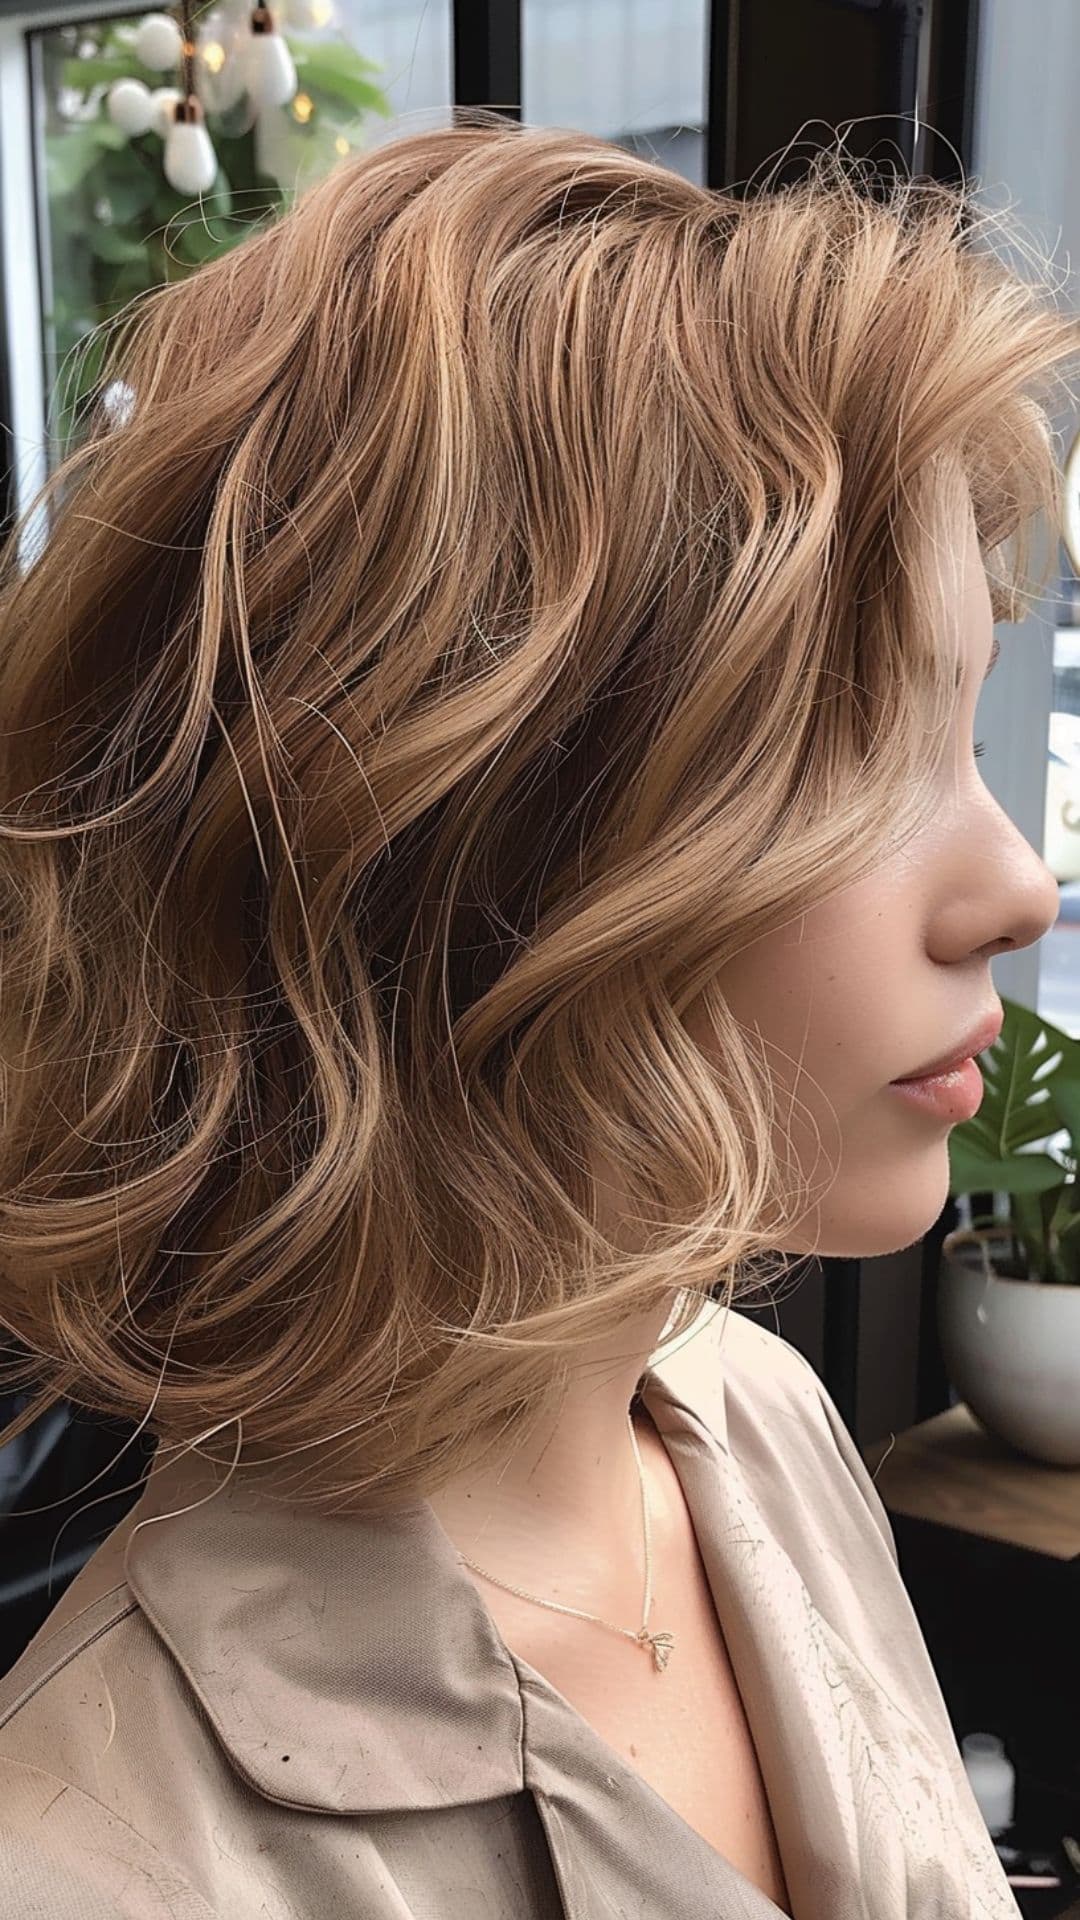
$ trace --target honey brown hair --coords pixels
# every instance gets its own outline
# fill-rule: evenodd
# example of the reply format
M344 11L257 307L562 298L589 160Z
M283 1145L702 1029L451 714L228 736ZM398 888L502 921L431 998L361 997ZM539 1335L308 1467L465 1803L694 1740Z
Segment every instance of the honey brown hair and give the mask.
M1044 282L1005 265L969 189L898 176L881 191L857 162L822 152L798 185L739 197L703 188L598 138L483 116L360 152L302 195L278 224L118 316L85 435L48 481L49 539L28 565L17 554L36 501L6 543L0 597L0 1321L24 1351L5 1376L36 1393L0 1438L12 1438L59 1396L239 1467L295 1458L313 1503L397 1504L465 1469L495 1435L550 1408L577 1349L680 1292L668 1339L761 1274L808 1192L781 1149L764 1058L709 982L738 949L860 877L927 817L956 699L955 665L932 613L936 561L970 498L999 617L1014 617L1026 587L1032 516L1060 511L1049 396L1079 338ZM618 1246L597 1226L591 1152L620 1167L638 1231ZM698 995L712 999L716 1059L690 1042L681 1015Z

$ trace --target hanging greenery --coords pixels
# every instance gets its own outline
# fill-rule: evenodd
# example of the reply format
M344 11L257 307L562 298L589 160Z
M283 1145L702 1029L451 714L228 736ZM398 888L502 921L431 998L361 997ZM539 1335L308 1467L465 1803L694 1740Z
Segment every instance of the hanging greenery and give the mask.
M303 184L327 172L363 140L363 123L369 115L391 116L391 102L370 76L382 69L343 41L282 36L296 72L296 91L286 105L261 108L243 88L224 106L212 64L220 49L198 33L209 9L197 9L195 91L205 98L205 121L217 165L212 187L194 195L172 186L163 168L169 114L166 93L183 98L184 74L150 70L138 56L149 40L142 16L58 29L45 39L45 175L53 299L45 318L49 333L49 388L54 398L49 447L58 459L75 443L88 398L96 389L105 342L102 324L142 292L185 276L281 216ZM158 95L153 126L132 135L110 117L109 94L120 81L139 83ZM273 143L288 185L265 165L269 115Z

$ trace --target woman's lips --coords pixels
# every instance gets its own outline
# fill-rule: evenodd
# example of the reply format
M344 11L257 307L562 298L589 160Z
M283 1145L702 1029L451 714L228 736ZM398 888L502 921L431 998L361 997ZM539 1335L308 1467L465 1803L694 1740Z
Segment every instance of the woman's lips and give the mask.
M904 1084L941 1076L959 1067L994 1045L1003 1029L1004 1010L1000 1003L989 1013L959 1042L954 1052L940 1056L912 1074L889 1084Z
M975 1059L969 1057L957 1066L944 1073L890 1082L891 1088L910 1103L951 1125L961 1123L973 1117L981 1103L984 1091L983 1080Z

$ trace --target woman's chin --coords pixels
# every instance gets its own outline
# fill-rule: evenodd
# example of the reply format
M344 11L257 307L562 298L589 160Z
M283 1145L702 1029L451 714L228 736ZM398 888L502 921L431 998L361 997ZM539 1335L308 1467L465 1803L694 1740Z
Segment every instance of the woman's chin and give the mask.
M873 1176L860 1175L858 1181L839 1178L820 1206L785 1241L783 1251L821 1257L866 1258L898 1252L918 1243L938 1220L949 1196L949 1165L946 1134L917 1156L897 1157Z

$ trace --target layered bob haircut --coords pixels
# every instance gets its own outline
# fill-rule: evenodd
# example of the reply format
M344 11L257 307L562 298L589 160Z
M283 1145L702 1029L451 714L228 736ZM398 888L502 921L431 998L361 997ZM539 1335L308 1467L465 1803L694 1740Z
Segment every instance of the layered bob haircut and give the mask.
M957 707L957 655L940 615L940 565L972 508L997 618L1015 618L1030 587L1031 526L1061 511L1051 394L1080 341L1045 280L1007 265L968 187L878 175L836 150L818 153L796 185L736 195L708 190L598 138L479 115L361 152L300 196L278 223L118 315L84 432L8 539L0 582L0 1310L11 1356L4 1380L28 1391L8 1440L60 1397L239 1470L289 1465L292 1491L319 1507L379 1509L419 1498L557 1405L576 1351L678 1296L665 1347L712 1301L740 1298L815 1196L786 1148L761 1046L726 1010L715 975L740 949L866 875L930 817ZM593 1154L618 1167L629 1197L625 1235L600 1230ZM703 994L716 1031L715 1058L691 1043L682 1015ZM18 545L46 499L49 535L28 563Z

